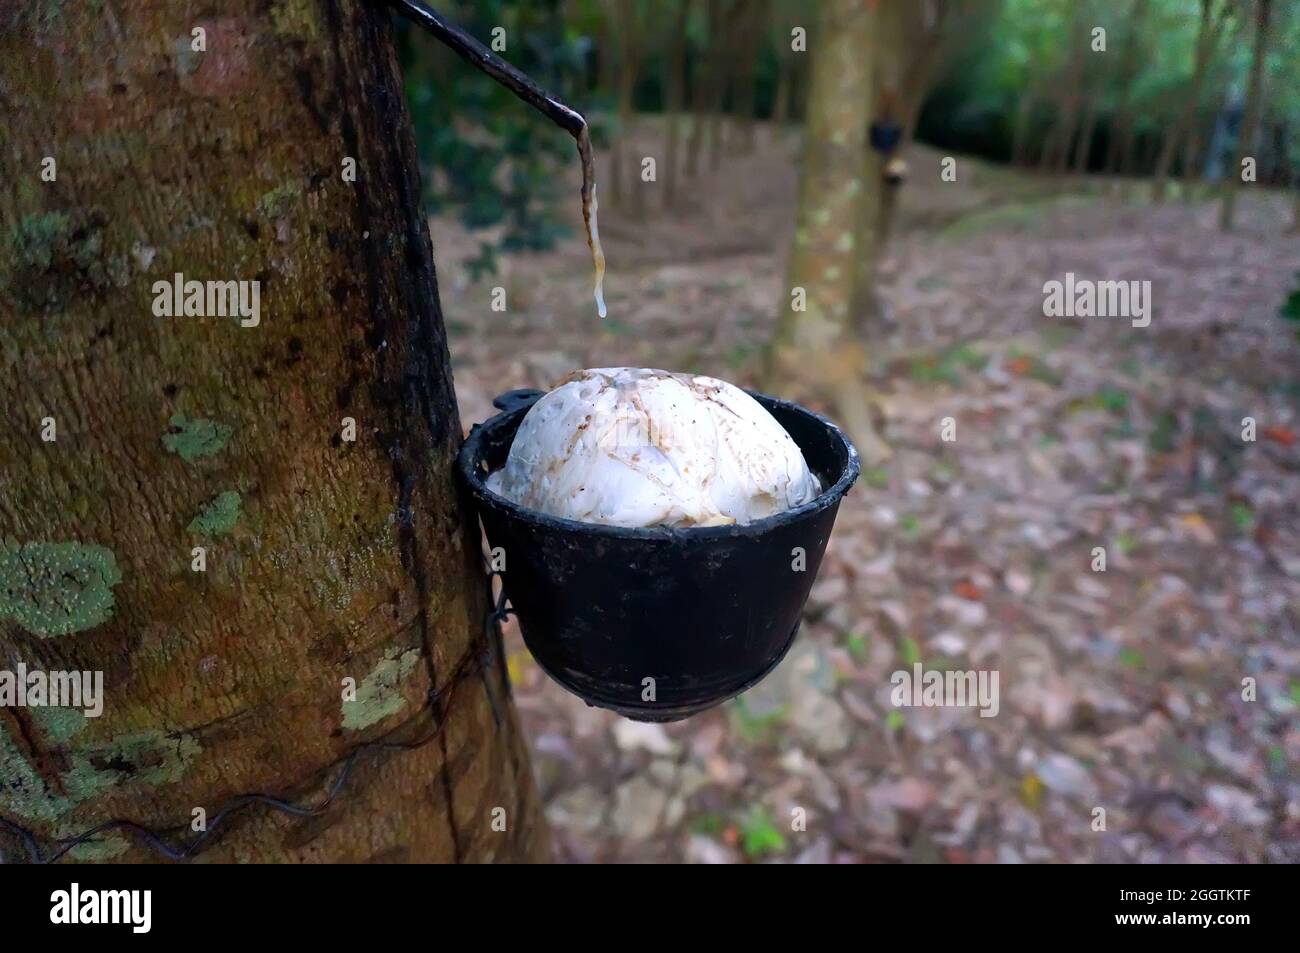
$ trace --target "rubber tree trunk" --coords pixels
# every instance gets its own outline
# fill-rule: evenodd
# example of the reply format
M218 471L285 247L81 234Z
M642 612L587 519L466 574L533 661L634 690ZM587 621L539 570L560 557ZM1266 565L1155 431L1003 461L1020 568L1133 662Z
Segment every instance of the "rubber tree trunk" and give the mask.
M727 122L726 111L729 95L735 97L735 64L738 59L745 4L752 0L734 0L719 10L718 30L715 37L711 34L710 40L713 51L710 55L714 60L717 71L713 87L714 97L709 115L707 132L709 169L716 172L721 166Z
M1091 56L1086 40L1087 5L1080 4L1076 7L1070 30L1071 44L1070 58L1061 80L1060 92L1056 107L1056 120L1041 158L1041 170L1063 174L1068 170L1072 149L1080 123L1080 115L1085 95L1083 91L1086 57Z
M258 806L230 816L200 856L221 861L482 861L544 858L544 832L520 734L495 657L480 677L466 661L479 655L486 605L477 525L452 480L461 435L412 138L386 10L357 0L230 0L224 3L6 5L0 13L0 100L7 130L0 160L0 379L5 409L0 440L0 658L37 670L103 672L104 708L99 718L68 708L0 708L0 814L46 838L66 837L114 817L188 836L229 798L250 791L313 804L357 745L382 737L407 741L430 729L424 699L436 688L437 740L409 750L365 750L327 810L303 819ZM259 319L158 313L175 274L194 281L260 281ZM158 855L120 831L73 851L78 859L153 860ZM0 832L5 857L22 856L17 840Z
M741 10L739 26L740 34L738 65L735 77L736 117L734 150L741 154L752 154L755 149L756 72L757 60L762 39L766 36L766 29L770 14L768 0L746 0L746 4Z
M1202 0L1193 72L1179 117L1170 131L1164 136L1153 173L1152 198L1157 203L1164 199L1168 181L1179 148L1189 133L1201 100L1201 93L1208 68L1218 44L1230 7L1226 0L1215 17L1215 0Z
M721 23L721 0L706 0L706 32L705 48L693 61L694 80L692 84L692 123L686 151L686 175L693 179L699 174L701 157L707 133L712 123L712 113L721 101L720 89L722 64L720 31Z
M1110 138L1105 165L1105 172L1127 174L1131 169L1127 167L1127 160L1131 153L1135 119L1133 99L1133 89L1143 66L1139 58L1143 39L1148 5L1144 0L1133 0L1128 16L1117 79L1118 90L1115 111L1114 131Z
M785 51L789 43L778 37L777 48L777 73L773 104L771 137L778 141L783 135L791 113L791 98L793 81L792 66Z
M1264 64L1267 55L1269 26L1271 13L1271 0L1255 0L1255 34L1245 110L1232 165L1225 176L1219 222L1220 229L1226 231L1233 229L1236 194L1242 180L1242 164L1253 148L1259 127L1263 96L1262 92Z
M1024 166L1028 164L1029 127L1036 101L1036 97L1031 84L1018 96L1014 120L1011 147L1011 163L1016 166Z
M857 267L852 308L855 324L861 334L876 326L875 320L878 310L876 291L877 264L883 250L887 220L902 184L887 184L884 174L885 163L893 154L885 155L870 146L869 133L872 122L889 122L902 127L901 105L906 69L912 45L920 39L907 28L914 14L899 3L884 3L875 15L876 30L870 57L873 69L871 81L872 105L868 119L867 143L864 148L862 178L864 190L859 211L859 227Z
M667 92L665 113L666 135L664 159L664 207L672 207L677 200L680 131L685 94L685 59L688 21L692 0L677 0L677 6L672 26L672 34L670 38L670 52L666 62L665 88Z
M868 353L853 329L851 307L862 251L860 241L863 200L872 185L862 180L872 89L872 29L875 17L870 6L858 0L824 0L816 33L810 31L811 72L798 204L794 233L777 327L767 353L767 383L782 395L835 403L847 429L866 459L880 456L864 387Z
M1099 106L1095 97L1090 95L1086 99L1084 110L1084 117L1076 143L1071 165L1073 172L1077 175L1083 175L1088 172L1093 143L1098 117Z
M611 148L611 204L618 206L629 205L635 212L644 208L644 192L640 178L641 165L629 146L634 107L634 98L640 70L640 41L636 0L617 0L615 8L615 22L620 41L620 52L617 85L617 109L620 131Z

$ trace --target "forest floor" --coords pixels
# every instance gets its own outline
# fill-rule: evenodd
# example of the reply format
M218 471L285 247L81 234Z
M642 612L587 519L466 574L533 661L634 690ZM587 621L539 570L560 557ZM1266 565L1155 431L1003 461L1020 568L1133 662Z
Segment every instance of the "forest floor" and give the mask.
M1178 197L1153 207L1144 184L1031 176L959 157L957 183L940 182L938 153L918 147L880 285L887 312L872 341L884 436L895 452L886 466L869 468L844 503L796 645L775 673L741 698L679 724L639 725L586 705L546 678L508 624L509 667L559 860L1300 862L1300 342L1279 309L1300 280L1300 239L1285 236L1290 200L1280 193L1243 195L1234 234L1216 231L1217 203ZM478 243L448 220L433 225L463 424L490 417L492 395L517 386L546 386L574 368L628 364L700 372L751 385L780 304L797 190L797 138L760 128L756 153L732 158L688 185L701 200L665 214L656 183L644 183L646 214L615 206L602 191L610 317L599 321L591 304L589 259L578 232L552 253L507 256L497 277L471 283L454 250ZM1155 303L1149 328L1122 318L1044 318L1043 283L1071 271L1082 278L1150 280ZM894 708L889 677L919 661L928 669L998 670L1001 692L996 718L970 708ZM491 286L506 288L507 310L491 311ZM957 420L957 441L940 440L940 420ZM649 125L637 129L649 155L659 138ZM1257 421L1256 441L1242 440L1243 417ZM1106 548L1106 571L1092 571L1096 546Z

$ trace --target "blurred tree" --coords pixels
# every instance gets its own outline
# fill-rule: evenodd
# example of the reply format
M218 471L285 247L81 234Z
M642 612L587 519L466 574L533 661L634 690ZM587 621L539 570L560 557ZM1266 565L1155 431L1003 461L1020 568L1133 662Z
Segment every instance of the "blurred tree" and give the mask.
M863 178L866 187L861 215L860 253L854 300L855 320L862 331L870 328L881 304L875 293L875 270L889 239L896 208L908 172L903 158L914 136L921 108L945 59L961 51L963 41L968 35L972 22L993 12L995 4L986 0L885 0L879 4L873 51L875 102L868 131L875 129L865 153Z
M743 154L753 153L755 146L756 68L761 44L767 39L768 33L766 28L770 17L770 0L745 0L736 26L738 34L735 79L735 150Z
M1144 32L1150 0L1132 0L1124 23L1119 66L1114 75L1118 91L1113 124L1104 167L1106 171L1127 174L1132 171L1134 135L1135 85L1145 60L1140 55L1147 41Z
M1044 171L1064 172L1068 166L1073 142L1078 128L1081 108L1085 95L1085 77L1089 71L1087 67L1091 53L1089 31L1092 5L1086 0L1075 0L1068 30L1062 38L1066 54L1066 66L1058 81L1058 95L1055 108L1056 119L1043 149L1040 165Z
M616 96L619 130L613 141L610 157L610 188L611 204L622 205L626 202L636 215L644 209L644 189L640 187L640 163L628 150L627 136L630 129L636 90L645 42L643 31L648 27L648 14L637 0L614 0L612 21L615 35L619 40L619 53Z
M663 174L664 180L664 206L669 207L675 204L677 197L679 139L685 93L687 36L692 0L675 0L675 15L672 22L670 37L670 52L666 64L665 86L667 94L665 111L666 137Z
M698 54L695 59L691 101L692 107L692 126L687 148L686 174L694 179L699 173L707 132L712 126L716 112L721 108L723 76L723 52L721 32L721 20L724 0L707 0L703 33Z
M778 325L767 352L767 384L780 394L833 402L865 460L879 459L888 451L875 433L865 381L868 370L866 347L854 332L851 312L862 250L859 246L864 189L862 174L872 93L874 5L857 0L822 0L818 22L809 35L811 70L796 223Z
M1164 137L1153 174L1152 193L1153 201L1159 202L1163 200L1174 160L1185 137L1189 135L1201 102L1204 82L1236 0L1201 0L1201 10L1192 73L1184 95L1182 108L1175 123Z
M725 133L727 100L735 88L735 66L741 31L739 25L746 4L753 0L733 0L719 8L719 17L711 34L711 44L710 55L716 68L713 107L709 113L707 130L709 165L710 169L716 171L721 165Z
M1245 112L1232 164L1228 168L1224 183L1219 222L1220 229L1227 231L1233 227L1234 208L1237 189L1242 179L1242 164L1244 159L1252 153L1258 131L1263 95L1262 91L1271 13L1271 0L1254 0L1254 42Z

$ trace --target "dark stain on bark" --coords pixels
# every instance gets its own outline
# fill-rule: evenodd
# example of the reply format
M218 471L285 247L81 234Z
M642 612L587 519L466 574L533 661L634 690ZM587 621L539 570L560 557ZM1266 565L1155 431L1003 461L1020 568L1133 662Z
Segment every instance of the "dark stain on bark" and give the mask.
M425 416L429 450L439 446L446 435L427 425L430 413L419 414L435 379L424 344L429 339L428 325L441 323L426 222L419 199L418 173L397 151L414 152L402 105L392 94L401 81L389 73L384 30L390 29L384 10L363 6L358 8L354 34L365 58L359 81L368 88L369 101L360 105L352 101L350 90L335 86L337 100L349 106L341 111L340 130L348 155L358 156L358 135L352 112L380 126L369 133L394 143L388 170L362 170L353 186L356 194L353 245L359 241L366 263L368 312L372 319L365 336L375 355L370 390L372 403L388 415L379 423L377 437L390 461L397 494L397 525L403 567L415 586L418 598L417 621L431 691L439 687L429 617L430 594L424 555L415 529L412 502L419 476L418 457L408 453L407 441L419 441L418 417ZM372 176L376 183L376 198L390 200L406 219L405 254L421 294L418 302L404 301L405 327L389 328L390 316L382 276L386 274L379 219L375 216L371 192ZM443 757L439 780L448 804L447 814L454 862L463 857L456 821L451 779L447 764L445 735L438 735ZM338 39L345 28L337 0L326 0L324 5L333 42L333 56L343 59ZM439 725L445 721L446 703L438 697L434 707ZM409 295L409 284L404 282L392 291ZM381 99L381 109L373 111L374 99ZM341 80L342 69L332 73ZM417 177L414 189L408 178Z

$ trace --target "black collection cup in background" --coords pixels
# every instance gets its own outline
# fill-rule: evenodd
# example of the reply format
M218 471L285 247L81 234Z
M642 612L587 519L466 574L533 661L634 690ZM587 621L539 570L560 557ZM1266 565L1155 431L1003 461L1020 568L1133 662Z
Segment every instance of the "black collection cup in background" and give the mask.
M486 489L485 476L504 465L517 428L542 391L516 389L493 401L502 412L472 429L458 456L460 477L475 500L491 547L505 550L504 587L530 653L549 676L589 703L641 721L676 721L695 714L749 689L776 667L795 639L803 608L823 557L840 501L859 475L860 458L848 438L828 420L794 403L750 392L791 435L824 488L811 503L746 524L714 527L628 528L578 522L529 510Z

